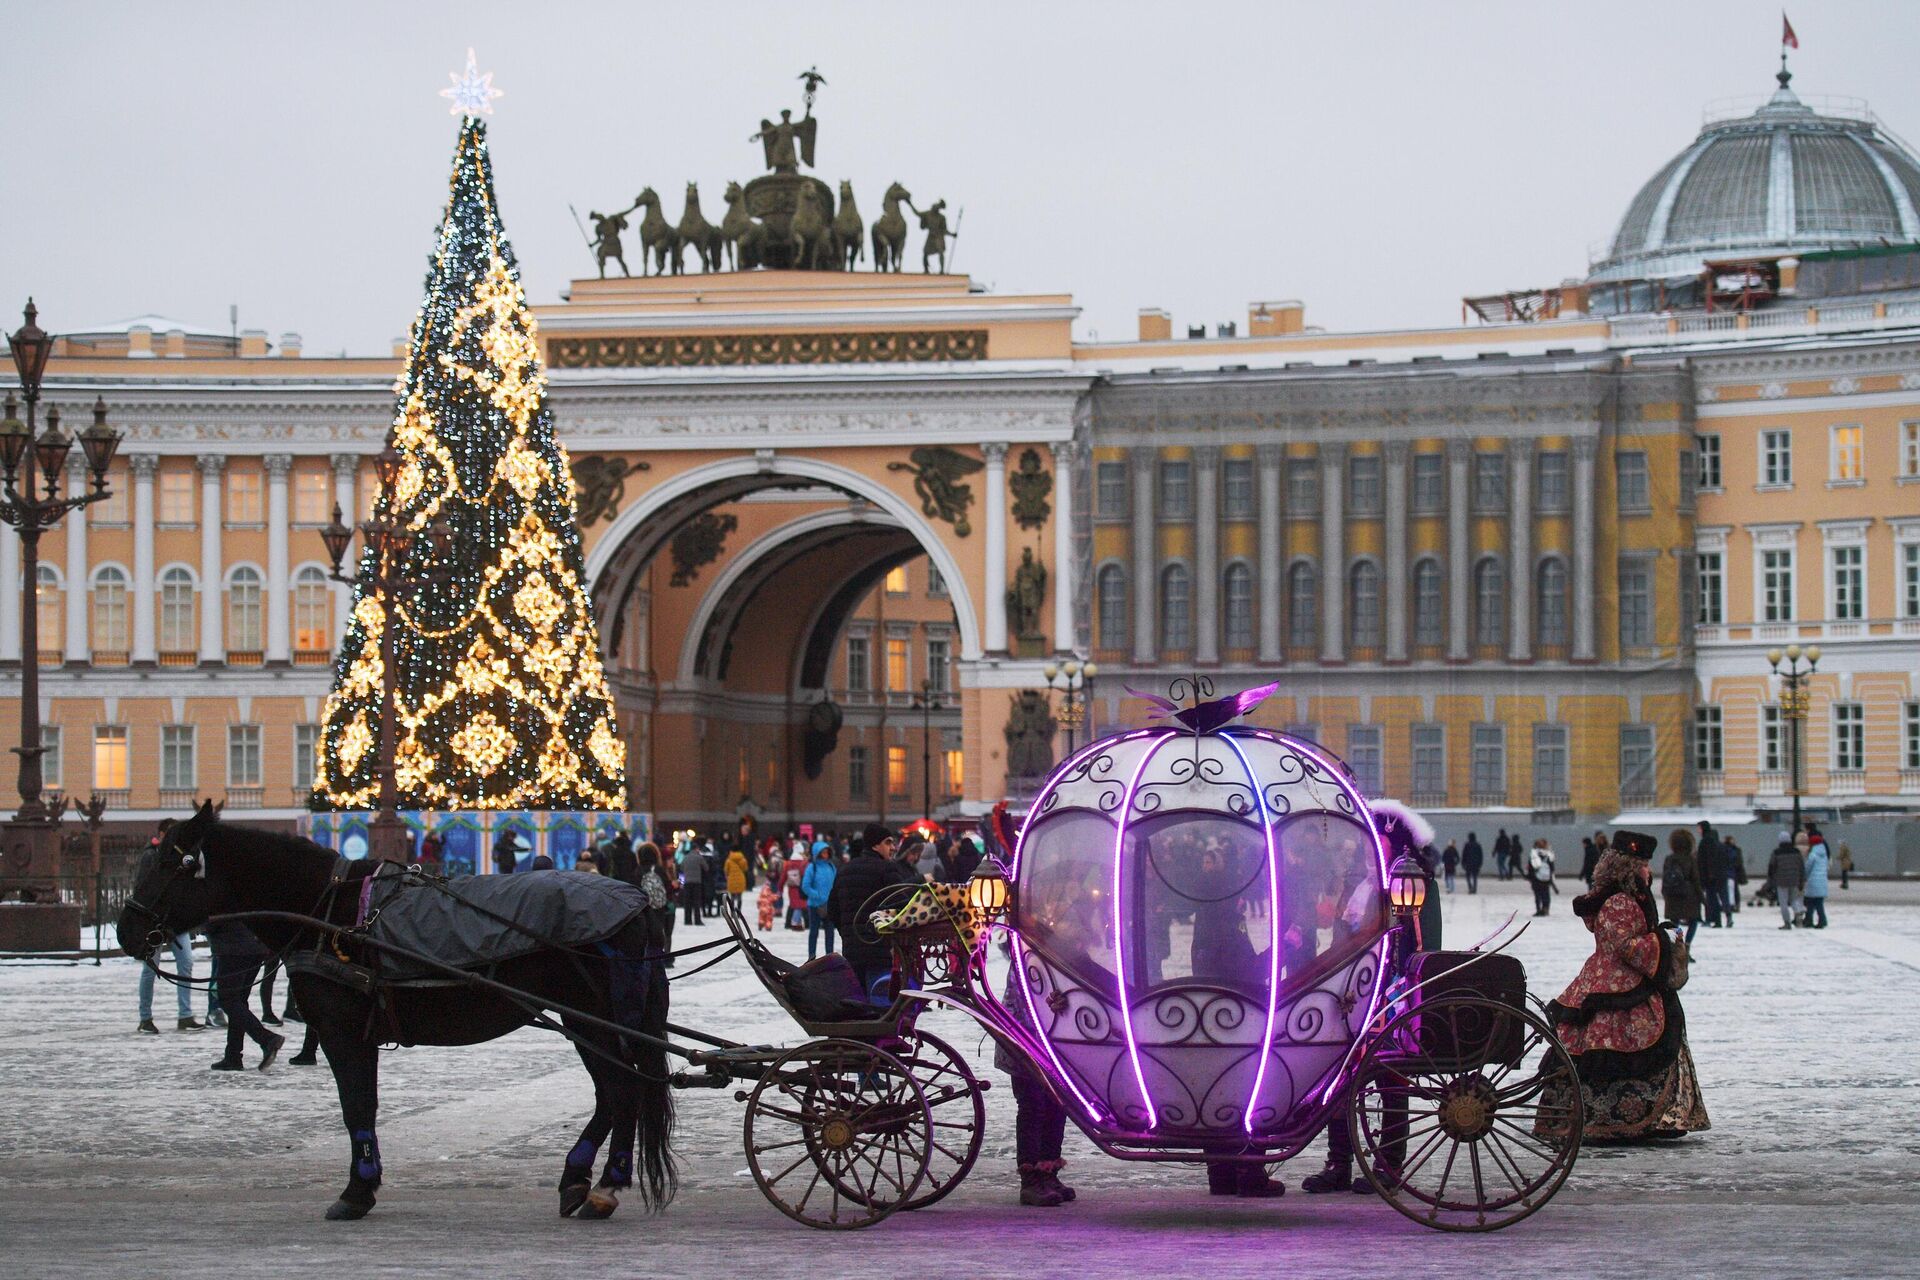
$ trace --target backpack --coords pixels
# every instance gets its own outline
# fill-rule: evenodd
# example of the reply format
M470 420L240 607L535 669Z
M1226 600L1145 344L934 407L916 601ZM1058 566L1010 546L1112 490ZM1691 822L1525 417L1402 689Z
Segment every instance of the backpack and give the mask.
M1683 894L1687 887L1685 874L1677 859L1669 857L1664 865L1662 875L1662 887L1663 893L1677 896Z

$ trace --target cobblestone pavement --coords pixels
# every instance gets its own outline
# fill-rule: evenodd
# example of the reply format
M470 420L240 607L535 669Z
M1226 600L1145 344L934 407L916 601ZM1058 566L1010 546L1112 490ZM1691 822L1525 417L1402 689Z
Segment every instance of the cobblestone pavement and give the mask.
M609 1223L564 1222L554 1213L557 1166L591 1105L587 1078L569 1045L534 1031L473 1048L396 1051L383 1061L381 1135L388 1176L375 1214L357 1225L319 1220L343 1182L347 1151L326 1069L219 1075L205 1069L219 1051L213 1034L134 1035L136 967L123 958L99 966L1 967L0 1274L23 1279L174 1274L534 1277L589 1274L1030 1276L1285 1275L1586 1276L1623 1260L1674 1275L1913 1276L1920 1194L1909 1176L1920 1158L1920 999L1920 886L1868 883L1832 895L1830 930L1779 932L1777 913L1749 907L1733 931L1702 931L1685 1006L1714 1129L1666 1150L1588 1149L1560 1197L1528 1222L1487 1238L1433 1234L1362 1196L1304 1197L1249 1204L1208 1199L1199 1169L1110 1162L1070 1131L1068 1155L1080 1202L1055 1211L1023 1210L1013 1202L1010 1094L1003 1084L989 1092L989 1144L971 1178L941 1205L852 1235L813 1232L777 1214L744 1174L738 1106L727 1091L680 1095L681 1197L652 1218L628 1205ZM675 986L675 1019L752 1043L798 1038L738 959ZM1556 993L1589 947L1564 894L1517 946L1537 992ZM1445 899L1448 941L1466 946L1528 901L1522 884L1492 882ZM988 1050L962 1019L942 1013L928 1025L965 1048L992 1080ZM1319 1163L1312 1151L1281 1171L1294 1184ZM804 935L778 932L776 949L804 955ZM155 1008L171 1026L172 995L162 988Z

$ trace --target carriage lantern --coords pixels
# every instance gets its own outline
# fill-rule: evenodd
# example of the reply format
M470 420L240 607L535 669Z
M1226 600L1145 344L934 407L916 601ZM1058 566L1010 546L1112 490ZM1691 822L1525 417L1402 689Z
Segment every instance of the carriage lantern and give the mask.
M1426 894L1425 872L1413 858L1403 855L1394 862L1388 872L1390 900L1397 916L1409 916L1417 914L1424 905Z
M998 865L990 857L982 860L968 883L968 905L987 922L997 922L1006 918L1010 909L1010 894L1008 884Z

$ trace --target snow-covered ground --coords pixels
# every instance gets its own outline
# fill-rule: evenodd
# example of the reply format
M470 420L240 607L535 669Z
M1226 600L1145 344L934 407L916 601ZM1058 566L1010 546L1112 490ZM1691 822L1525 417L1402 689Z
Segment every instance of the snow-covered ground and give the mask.
M664 1214L648 1218L631 1202L609 1223L560 1220L553 1188L562 1156L591 1106L586 1074L565 1042L533 1030L469 1050L410 1049L384 1058L380 1136L388 1170L378 1209L357 1225L320 1220L344 1180L347 1150L326 1068L211 1074L220 1033L134 1035L136 967L123 957L98 967L0 967L0 1274L22 1280L67 1276L853 1276L1457 1275L1588 1276L1628 1266L1670 1275L1912 1276L1920 1273L1920 1066L1920 886L1864 884L1832 896L1828 931L1780 933L1777 913L1748 908L1732 932L1703 930L1685 1006L1714 1129L1666 1150L1588 1149L1560 1197L1528 1222L1488 1237L1451 1237L1424 1230L1366 1197L1300 1195L1296 1182L1319 1165L1315 1151L1281 1171L1296 1190L1277 1202L1210 1200L1198 1168L1109 1162L1070 1131L1068 1179L1082 1191L1077 1204L1048 1212L1015 1204L1009 1090L989 1092L989 1144L970 1180L940 1205L851 1235L814 1232L779 1215L744 1174L739 1108L728 1091L679 1094L682 1194ZM749 1042L796 1040L797 1034L737 959L676 985L674 1019ZM1562 895L1517 947L1539 992L1557 993L1589 947ZM1528 900L1522 884L1484 881L1480 897L1447 897L1447 941L1467 946ZM960 1019L940 1013L927 1024L977 1057L990 1078L986 1049ZM804 934L778 932L775 948L804 956ZM172 991L156 992L157 1020L172 1026Z

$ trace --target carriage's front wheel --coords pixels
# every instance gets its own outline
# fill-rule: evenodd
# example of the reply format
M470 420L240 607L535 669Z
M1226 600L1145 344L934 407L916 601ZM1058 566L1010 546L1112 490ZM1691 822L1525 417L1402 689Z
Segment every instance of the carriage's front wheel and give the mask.
M746 1099L745 1148L752 1176L773 1205L798 1222L821 1229L855 1229L875 1224L912 1199L927 1175L933 1129L926 1095L908 1065L878 1047L850 1040L826 1039L799 1046L770 1065Z
M1546 1022L1531 1011L1481 996L1449 995L1421 1001L1392 1018L1367 1046L1351 1101L1350 1118L1363 1173L1386 1201L1415 1222L1447 1231L1486 1231L1508 1226L1532 1214L1559 1190L1577 1158L1583 1125L1583 1104L1575 1064Z
M917 1195L905 1203L907 1209L923 1208L943 1198L967 1176L977 1160L984 1139L986 1084L976 1078L961 1055L942 1039L915 1028L901 1053L923 1090L928 1104L932 1130L927 1176Z

